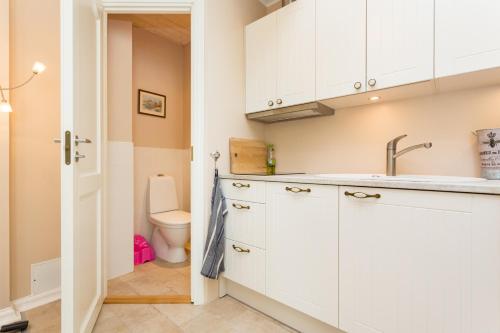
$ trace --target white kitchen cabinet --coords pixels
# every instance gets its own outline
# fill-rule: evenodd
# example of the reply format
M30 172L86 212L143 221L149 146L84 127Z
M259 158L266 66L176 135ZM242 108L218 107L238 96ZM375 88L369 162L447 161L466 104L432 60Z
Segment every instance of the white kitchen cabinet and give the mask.
M316 85L317 89L316 96L320 100L366 92L366 0L317 0L316 9Z
M313 317L334 326L338 326L338 188L334 186L299 184L269 183L265 184L267 192L266 218L266 295L274 299Z
M226 238L265 249L265 204L255 203L228 199L227 202L228 208L228 212L225 223Z
M433 79L434 75L434 0L367 0L367 78L368 90L376 90Z
M316 96L315 81L315 45L315 18L316 14L315 9L316 0L299 0L276 12L277 32L277 65L276 98L275 102L277 107L283 107L310 102L314 101Z
M315 0L299 0L251 24L246 27L246 112L251 113L315 101Z
M247 113L271 109L274 105L276 97L276 91L277 39L276 13L272 13L251 24L246 27L246 111Z
M440 333L489 333L500 332L500 222L500 198L493 196L435 192L343 187L340 192L340 320L340 328L350 333L399 333L403 332ZM345 193L362 192L369 194L381 194L380 198L357 198L345 195Z
M448 76L492 68L500 67L500 1L484 0L436 0L436 77Z
M228 239L225 240L225 268L224 277L255 291L265 295L265 251L255 247Z

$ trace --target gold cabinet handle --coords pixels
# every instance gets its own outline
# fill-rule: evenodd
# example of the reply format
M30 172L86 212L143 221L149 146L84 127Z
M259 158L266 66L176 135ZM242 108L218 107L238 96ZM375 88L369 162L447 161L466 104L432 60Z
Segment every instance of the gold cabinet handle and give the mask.
M381 196L380 194L369 194L362 192L351 192L347 191L343 194L345 194L345 196L351 196L359 199L374 198L378 199L382 197Z
M287 187L289 186L285 187L286 191L294 193L299 193L303 192L310 193L311 191L311 189L309 188L304 189L297 187Z
M250 188L250 184L236 183L232 183L232 186L238 188Z
M246 209L246 210L250 210L250 206L246 205L236 204L238 203L233 203L232 206L237 209L241 210Z
M243 253L250 253L250 249L244 249L233 244L232 247L236 252Z

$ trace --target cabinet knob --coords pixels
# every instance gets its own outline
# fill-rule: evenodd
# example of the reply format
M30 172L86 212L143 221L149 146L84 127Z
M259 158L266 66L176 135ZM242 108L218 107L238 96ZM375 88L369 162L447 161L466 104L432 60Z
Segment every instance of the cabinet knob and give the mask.
M368 85L371 87L374 87L376 85L376 81L375 79L371 79L368 81Z
M356 89L360 89L362 86L361 82L357 81L359 82L355 82L354 87Z
M282 99L277 99L276 102L279 106L280 105L283 103Z
M271 107L275 104L274 103L271 99L269 102L268 100L268 106Z

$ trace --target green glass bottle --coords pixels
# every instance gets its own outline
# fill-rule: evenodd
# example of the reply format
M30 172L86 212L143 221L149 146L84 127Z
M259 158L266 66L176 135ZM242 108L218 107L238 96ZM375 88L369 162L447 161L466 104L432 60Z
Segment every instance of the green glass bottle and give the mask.
M274 145L272 144L268 144L267 147L267 159L266 163L267 169L267 175L275 175L276 171L276 160L274 156Z

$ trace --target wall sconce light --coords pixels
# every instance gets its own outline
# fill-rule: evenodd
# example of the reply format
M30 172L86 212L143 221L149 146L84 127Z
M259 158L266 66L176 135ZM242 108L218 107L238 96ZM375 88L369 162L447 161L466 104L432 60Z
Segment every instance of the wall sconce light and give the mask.
M17 89L22 87L29 83L35 76L45 71L46 67L43 63L37 61L33 65L32 70L32 74L27 80L20 84L12 87L9 87L5 88L0 86L0 93L1 97L0 106L0 112L7 113L8 113L12 112L12 108L10 104L6 99L4 95L4 91L9 91Z

